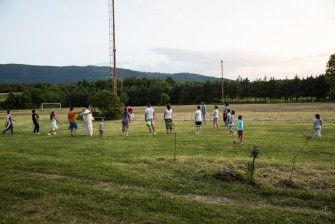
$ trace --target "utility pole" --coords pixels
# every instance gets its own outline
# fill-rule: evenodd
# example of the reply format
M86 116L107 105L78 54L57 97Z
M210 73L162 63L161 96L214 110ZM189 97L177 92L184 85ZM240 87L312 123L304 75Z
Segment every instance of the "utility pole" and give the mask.
M224 86L223 71L223 60L221 60L221 66L222 80L220 81L222 81L221 85L222 97L222 103L224 103Z
M116 96L117 94L117 82L116 63L116 56L115 37L115 17L114 4L114 0L108 0L109 14L109 61L110 71L113 81L113 91ZM113 68L112 65L112 60L113 62Z

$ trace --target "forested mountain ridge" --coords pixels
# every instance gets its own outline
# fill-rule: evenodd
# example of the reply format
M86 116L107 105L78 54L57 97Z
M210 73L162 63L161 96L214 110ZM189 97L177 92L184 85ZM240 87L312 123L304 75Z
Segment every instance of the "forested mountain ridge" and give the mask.
M35 65L13 64L0 64L0 83L25 83L29 84L38 83L72 83L84 80L106 80L110 77L109 67L103 66L39 66ZM143 72L126 69L118 68L117 71L118 76L124 79L125 78L140 77L165 79L170 77L177 81L199 81L216 80L217 78L208 76L190 73L177 73L171 74L165 73Z

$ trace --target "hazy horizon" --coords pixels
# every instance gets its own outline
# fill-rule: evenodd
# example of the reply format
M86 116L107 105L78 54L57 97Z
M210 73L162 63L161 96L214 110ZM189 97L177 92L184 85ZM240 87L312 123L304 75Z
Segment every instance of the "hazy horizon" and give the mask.
M220 59L224 62L224 78L235 79L239 76L246 77L252 80L265 77L288 78L323 74L330 54L335 53L335 15L335 1L331 0L291 0L275 0L271 1L261 0L250 1L240 0L210 0L205 3L199 0L173 0L169 1L157 0L116 0L117 67L146 72L177 73L186 72L218 77L221 77ZM0 27L2 34L0 38L0 64L10 63L38 65L65 66L108 65L108 15L107 0L42 1L38 0L25 1L21 0L0 0Z

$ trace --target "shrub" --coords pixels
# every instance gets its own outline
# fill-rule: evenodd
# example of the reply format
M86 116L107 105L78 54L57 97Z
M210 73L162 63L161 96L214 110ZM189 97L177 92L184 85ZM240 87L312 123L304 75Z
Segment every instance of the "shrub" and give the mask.
M246 167L246 174L247 178L251 184L252 183L254 182L254 175L256 168L255 162L258 157L258 156L260 152L260 148L256 146L255 146L251 149L250 154L251 158L252 156L252 160L247 162Z
M88 101L93 108L98 108L101 114L101 116L105 117L107 119L119 119L122 109L123 105L121 102L119 97L118 97L113 93L107 90L103 90L89 97Z
M170 96L168 94L164 93L162 93L161 96L160 105L165 105L169 103L170 103Z

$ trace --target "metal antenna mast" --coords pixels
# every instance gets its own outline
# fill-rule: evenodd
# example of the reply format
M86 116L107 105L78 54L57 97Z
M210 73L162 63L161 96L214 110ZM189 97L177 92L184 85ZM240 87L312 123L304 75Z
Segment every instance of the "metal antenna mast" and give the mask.
M117 83L116 64L116 57L115 38L115 25L114 0L108 0L109 16L109 61L110 73L113 79L113 91L116 96L117 94ZM112 60L113 62L113 67L112 64Z
M221 85L222 97L222 101L224 104L224 86L223 71L223 60L221 60L221 66L222 80L220 81L222 81Z

